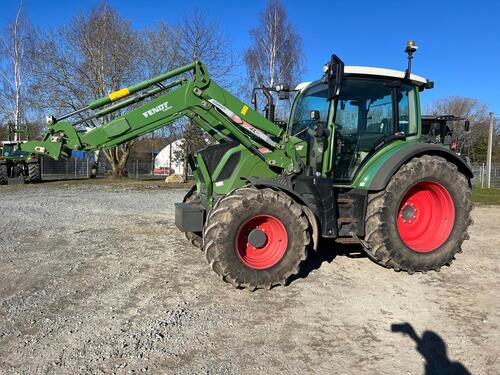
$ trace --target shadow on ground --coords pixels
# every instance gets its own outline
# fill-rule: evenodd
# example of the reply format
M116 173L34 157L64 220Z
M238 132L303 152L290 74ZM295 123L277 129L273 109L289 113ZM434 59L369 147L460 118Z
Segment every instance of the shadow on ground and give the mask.
M448 358L447 351L447 346L443 338L433 331L427 330L419 337L410 323L403 323L401 324L392 324L391 327L392 332L398 332L410 337L416 344L416 349L422 356L425 360L425 368L424 375L472 375L461 362L456 361L452 361Z
M320 268L324 262L330 264L338 256L345 256L351 258L363 258L367 256L360 244L339 244L333 241L322 239L317 251L311 251L306 261L304 261L298 274L294 275L288 280L287 285L289 285L299 279L304 279L313 271Z

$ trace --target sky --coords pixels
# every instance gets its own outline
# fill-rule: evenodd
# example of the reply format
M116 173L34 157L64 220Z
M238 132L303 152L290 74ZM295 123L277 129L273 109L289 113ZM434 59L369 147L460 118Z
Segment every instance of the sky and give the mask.
M435 82L435 88L422 93L423 110L435 100L449 96L465 96L475 98L486 104L490 110L500 116L500 1L492 0L465 1L461 0L374 1L360 0L353 1L319 0L283 0L291 21L302 37L306 69L302 77L305 82L320 78L323 65L332 53L336 54L348 65L374 66L402 70L406 68L405 42L410 39L414 39L419 47L413 61L413 72ZM197 8L212 21L217 22L233 45L235 54L241 58L250 41L249 30L257 25L259 12L264 8L266 0L239 1L219 0L184 0L180 1L162 0L143 0L139 1L109 0L110 4L123 16L131 20L135 29L139 29L162 20L168 23L174 23ZM40 28L53 27L68 23L79 10L86 11L100 2L93 0L66 1L58 0L23 0L24 9L31 22ZM0 4L0 24L14 17L19 1L3 0ZM239 74L246 74L242 63Z

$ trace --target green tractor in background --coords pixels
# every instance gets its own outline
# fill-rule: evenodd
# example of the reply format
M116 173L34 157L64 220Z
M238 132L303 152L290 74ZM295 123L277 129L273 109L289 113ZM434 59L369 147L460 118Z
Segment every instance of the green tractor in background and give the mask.
M209 133L218 143L191 155L189 161L196 184L175 208L175 224L195 246L202 248L211 267L223 280L239 288L267 288L286 283L290 276L297 274L309 254L318 250L322 237L342 243L359 243L373 261L385 267L410 273L437 270L451 263L468 236L467 231L471 222L471 169L447 144L423 141L419 95L422 91L433 88L433 83L411 73L411 58L417 47L410 41L406 49L409 59L407 71L345 66L335 54L324 68L324 75L318 81L301 84L293 91L283 87L263 88L267 101L265 117L211 80L205 65L198 61L151 79L114 92L60 118L47 117L48 132L42 140L16 144L10 148L8 158L42 154L56 159L69 157L73 149L89 151L121 144L186 117ZM288 122L275 121L271 91L296 93ZM94 129L82 128L86 120L62 121L83 112L92 112L87 118L98 118L140 102L133 109Z
M27 129L18 128L12 125L8 125L8 136L11 140L0 142L0 185L7 185L9 180L22 177L25 183L38 183L42 181L40 159L37 154L27 153L21 153L13 151L19 147L19 144L28 141L21 141L21 138L28 139L28 133Z

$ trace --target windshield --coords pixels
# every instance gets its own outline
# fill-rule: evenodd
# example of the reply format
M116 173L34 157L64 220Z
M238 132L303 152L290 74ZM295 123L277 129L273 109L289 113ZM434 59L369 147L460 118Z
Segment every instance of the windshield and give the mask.
M320 84L306 89L298 99L295 105L290 134L306 140L307 135L307 130L314 127L316 125L316 121L310 118L310 114L312 110L317 110L320 114L320 118L323 122L327 121L329 105L330 103L327 99L327 88L326 84Z

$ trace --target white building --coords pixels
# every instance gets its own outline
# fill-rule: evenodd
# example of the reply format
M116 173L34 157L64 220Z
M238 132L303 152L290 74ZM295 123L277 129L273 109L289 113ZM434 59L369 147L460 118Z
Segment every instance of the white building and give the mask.
M175 154L181 150L181 144L183 140L182 138L171 143L161 150L155 158L154 166L155 174L172 174L183 175L184 170L184 166L182 161L177 161L175 155ZM168 172L161 173L162 170Z

